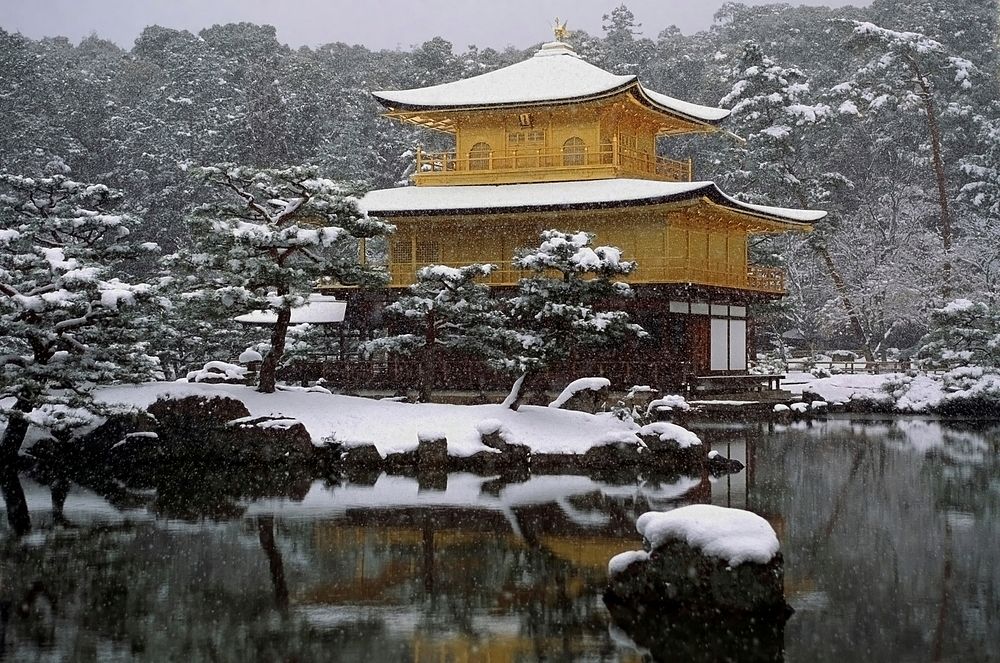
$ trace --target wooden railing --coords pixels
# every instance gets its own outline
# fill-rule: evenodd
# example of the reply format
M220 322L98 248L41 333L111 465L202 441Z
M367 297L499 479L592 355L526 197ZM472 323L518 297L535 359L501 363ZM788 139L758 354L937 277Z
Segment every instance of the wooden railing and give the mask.
M581 170L607 171L608 176L631 175L667 181L692 181L693 170L691 159L677 160L621 148L616 144L594 150L586 147L579 151L562 148L533 148L513 149L506 152L494 151L486 153L426 152L417 147L414 180L467 176L542 171L552 174L562 173L567 176L558 179L572 179L572 174Z
M833 374L879 374L905 372L916 367L915 363L909 360L889 361L870 361L860 358L855 360L831 361L818 361L808 358L795 358L787 360L786 371L807 372L814 368L826 369Z
M786 293L785 280L785 273L783 269L765 267L754 265L748 265L747 272L747 289L763 292Z
M636 284L683 283L735 288L765 293L785 294L785 273L780 269L750 265L747 270L738 272L715 269L702 263L697 264L682 258L645 258L640 260L638 269L623 280ZM521 278L531 276L533 272L517 269L511 261L492 262L496 268L487 276L479 281L489 285L516 285ZM404 287L413 284L417 270L431 263L400 263L389 264L392 287ZM454 267L463 267L466 263L434 263Z

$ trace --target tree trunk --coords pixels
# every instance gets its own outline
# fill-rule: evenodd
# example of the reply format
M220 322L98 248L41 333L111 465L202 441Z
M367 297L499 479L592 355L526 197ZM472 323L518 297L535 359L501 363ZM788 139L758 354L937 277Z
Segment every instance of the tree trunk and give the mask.
M849 318L852 329L861 344L864 355L868 361L874 361L874 355L868 335L865 333L861 318L847 290L846 282L837 267L824 243L810 242L810 246L820 257L834 285L843 307ZM796 195L802 208L809 208L808 201L802 191L796 191Z
M34 408L34 403L20 396L16 401L8 417L7 427L0 442L0 469L15 467L17 457L29 427L29 423L24 415L31 412Z
M507 407L514 411L518 410L522 400L524 391L523 386L529 373L525 372L515 381L509 394L503 402L502 405Z
M421 365L418 378L419 401L424 403L431 402L434 383L436 363L436 332L434 312L430 311L427 317L427 325L425 331L425 341L421 357Z
M928 127L930 135L933 167L936 183L940 209L940 230L944 254L942 294L946 299L950 296L952 267L950 258L952 243L952 225L950 207L947 192L947 184L943 162L940 127L932 91L926 79L915 69L921 90L927 116Z
M273 393L275 389L277 367L284 352L288 327L290 322L291 308L284 307L278 311L276 322L272 330L271 339L271 346L261 364L260 375L258 386L258 391L262 393Z
M861 320L856 308L847 291L846 283L836 266L829 252L825 246L811 243L812 248L817 252L824 264L834 284L843 306L848 315L852 329L862 345L862 349L867 360L874 361L874 354L870 346L870 340L865 333Z
M31 526L30 515L24 493L15 468L10 466L3 466L0 470L0 492L3 496L6 507L8 523L16 536L22 536L30 532Z

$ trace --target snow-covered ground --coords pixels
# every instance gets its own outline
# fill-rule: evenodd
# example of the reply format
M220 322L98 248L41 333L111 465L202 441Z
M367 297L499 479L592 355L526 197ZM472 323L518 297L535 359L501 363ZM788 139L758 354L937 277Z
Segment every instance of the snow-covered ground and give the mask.
M891 396L884 390L884 386L890 378L900 378L902 374L842 374L824 378L818 378L806 372L797 372L789 371L780 387L799 396L805 391L819 395L828 402L847 402L854 398L887 402Z
M1000 376L979 370L968 379L967 388L947 388L945 380L940 376L921 373L913 376L902 373L874 374L843 374L822 378L817 378L808 373L789 372L781 387L797 395L806 392L818 395L828 403L846 403L852 400L891 404L900 412L929 412L946 403L978 398L995 398L995 394L1000 392Z
M350 445L373 443L382 455L416 449L420 434L443 433L448 441L449 455L466 456L491 449L481 443L480 424L487 421L487 429L499 422L502 436L508 443L528 445L534 453L582 454L592 447L619 442L639 443L636 425L621 421L608 414L595 415L546 407L523 406L516 412L500 405L411 404L301 390L278 391L272 394L262 394L251 388L238 385L160 382L134 385L99 388L96 393L97 400L108 403L121 403L145 409L162 395L178 398L191 395L231 397L242 401L253 416L272 416L295 419L303 423L316 445L329 438Z

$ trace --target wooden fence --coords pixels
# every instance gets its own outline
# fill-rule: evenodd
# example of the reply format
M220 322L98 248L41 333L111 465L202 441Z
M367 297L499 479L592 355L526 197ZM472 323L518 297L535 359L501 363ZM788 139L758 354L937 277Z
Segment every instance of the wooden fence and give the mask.
M913 362L907 360L901 361L868 361L863 359L843 361L814 361L807 358L787 360L786 370L790 372L808 372L812 369L817 368L826 369L832 373L847 374L878 374L904 372L915 367Z

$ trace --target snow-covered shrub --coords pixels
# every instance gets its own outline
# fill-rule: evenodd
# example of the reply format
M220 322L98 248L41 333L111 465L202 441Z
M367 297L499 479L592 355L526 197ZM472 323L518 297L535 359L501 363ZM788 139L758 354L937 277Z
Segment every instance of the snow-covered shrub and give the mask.
M767 375L784 374L787 370L787 364L782 358L776 355L772 355L758 354L755 361L750 362L749 373L756 375Z
M239 365L221 361L211 361L206 363L202 369L195 371L189 372L186 377L187 382L206 383L220 383L243 384L246 378L248 370L244 367Z
M473 264L457 268L440 265L433 265L421 268L417 274L417 281L410 288L410 292L385 308L386 314L397 321L399 332L367 343L365 348L368 353L383 351L420 357L422 366L417 376L421 402L428 402L431 398L438 349L457 351L482 358L497 357L496 346L492 341L497 329L503 328L503 316L495 300L491 298L488 286L476 282L477 278L489 276L494 266L486 264Z
M633 294L627 283L613 281L614 277L627 275L636 269L635 263L622 260L621 249L609 246L592 247L594 235L586 232L564 233L557 230L547 230L542 233L539 247L519 252L514 262L516 267L534 272L533 276L521 279L515 296L507 302L506 324L496 331L495 340L504 350L504 357L491 360L491 364L518 377L505 404L516 409L520 401L522 388L526 380L556 362L567 359L572 351L600 348L626 339L645 336L646 332L638 325L631 323L626 312L612 309L597 310L596 304L611 304L617 298L629 297Z
M931 311L931 328L920 342L917 357L921 367L930 370L947 370L968 366L979 366L995 370L1000 368L1000 309L997 305L971 301L967 299L956 299L942 308Z
M654 416L664 413L679 411L689 411L691 407L683 396L677 395L667 395L663 397L652 401L648 405L646 411L647 415Z
M905 375L887 381L884 388L895 400L899 409L916 411L963 412L981 410L993 410L1000 407L1000 310L996 305L959 299L931 312L931 328L921 341L917 354L920 371L910 371Z

